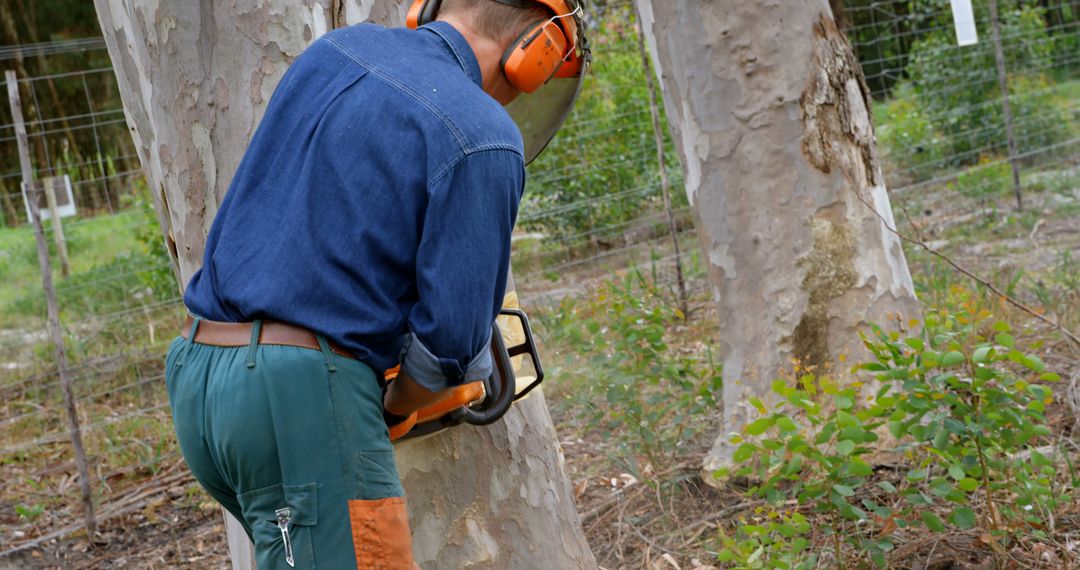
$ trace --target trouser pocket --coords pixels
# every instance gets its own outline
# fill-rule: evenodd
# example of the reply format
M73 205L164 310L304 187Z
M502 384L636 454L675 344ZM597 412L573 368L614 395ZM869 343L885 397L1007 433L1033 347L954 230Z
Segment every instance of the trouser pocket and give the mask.
M405 501L403 497L393 497L376 500L349 500L349 515L354 547L358 568L374 570L413 570L417 568L413 560L411 538Z
M298 485L274 485L246 492L237 497L246 520L251 527L256 553L256 560L259 570L295 569L310 569L315 567L312 532L318 521L317 483Z

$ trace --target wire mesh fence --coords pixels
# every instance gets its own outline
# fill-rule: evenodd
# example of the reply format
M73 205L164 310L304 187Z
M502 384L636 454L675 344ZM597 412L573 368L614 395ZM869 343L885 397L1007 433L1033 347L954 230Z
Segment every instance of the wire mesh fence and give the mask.
M71 181L76 208L85 216L119 212L129 204L123 203L142 174L127 125L111 66L18 79L34 170L34 178L68 176ZM0 166L0 227L13 227L27 224L14 127L8 105L0 107ZM103 51L104 43L87 41L79 44L83 49Z
M848 32L876 103L874 111L879 147L884 158L888 184L894 194L934 186L945 186L971 196L995 197L1004 189L1019 194L1043 189L1026 179L1042 171L1058 171L1075 164L1080 145L1080 7L1076 1L984 0L973 4L978 43L958 46L948 2L854 0L845 4Z
M57 287L78 408L91 467L92 488L103 519L133 507L136 500L175 484L183 473L172 432L162 378L163 355L184 314L154 215L144 197L143 182L110 68L97 68L18 80L24 101L29 101L28 124L36 177L70 175L80 216L64 224L73 259L73 275ZM987 2L975 2L979 44L957 47L948 1L851 0L842 16L870 89L880 153L894 201L927 192L957 192L993 201L1014 193L1013 168L1019 173L1019 192L1077 193L1080 173L1080 3L1068 0L1031 2L998 0L999 33L995 36ZM661 146L669 168L676 233L688 252L676 258L663 198L656 147L633 7L628 1L594 2L590 11L595 67L576 109L547 152L532 167L514 238L514 279L526 308L541 309L567 295L578 295L629 266L648 267L658 282L674 287L676 261L684 263L694 295L707 290L677 156L665 131ZM60 383L41 317L44 313L32 233L25 223L10 116L6 108L0 112L0 203L5 227L0 232L0 466L0 552L22 547L78 526L76 476L61 405ZM35 46L46 57L52 50L102 48L90 40L65 46ZM1003 108L1007 98L1012 108L1008 122Z

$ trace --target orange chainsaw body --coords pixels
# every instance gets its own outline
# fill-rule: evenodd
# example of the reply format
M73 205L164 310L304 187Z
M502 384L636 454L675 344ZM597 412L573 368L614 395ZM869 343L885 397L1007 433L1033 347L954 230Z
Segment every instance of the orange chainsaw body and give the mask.
M483 381L472 382L448 390L443 398L413 413L404 422L390 427L390 440L395 441L431 434L462 423L477 425L488 425L501 419L513 402L522 398L543 381L544 376L527 317L524 312L516 309L502 309L501 315L514 317L520 320L525 339L523 343L507 348L498 325L493 326L491 349L494 363L492 375ZM527 354L531 357L537 378L522 390L518 391L511 358ZM385 372L384 378L388 384L396 379L400 371L399 365Z

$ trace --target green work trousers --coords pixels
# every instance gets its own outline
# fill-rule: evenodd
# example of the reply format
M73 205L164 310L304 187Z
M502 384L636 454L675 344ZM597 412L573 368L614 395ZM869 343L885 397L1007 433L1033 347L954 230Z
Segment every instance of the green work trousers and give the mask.
M291 346L253 344L239 347L210 346L178 338L171 344L166 361L166 380L178 441L188 466L205 490L241 521L255 545L259 570L298 568L414 568L403 492L381 410L381 391L374 372L362 362L334 354L320 335L321 351ZM189 336L196 339L197 320ZM256 321L253 338L257 338L260 324Z

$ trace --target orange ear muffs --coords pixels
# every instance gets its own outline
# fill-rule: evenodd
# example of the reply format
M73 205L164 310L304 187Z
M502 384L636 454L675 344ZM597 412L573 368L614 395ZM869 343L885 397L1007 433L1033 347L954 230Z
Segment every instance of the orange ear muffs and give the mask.
M511 85L526 93L533 93L554 76L573 48L577 31L573 19L561 25L552 20L539 22L522 33L509 47L502 57L501 65ZM436 20L442 0L414 0L407 14L406 25L413 30ZM532 0L558 14L566 14L570 11L566 0ZM522 0L494 0L502 3L522 7L528 3Z
M415 0L407 13L406 22L407 28L414 29L435 21L439 9L441 4L441 0Z
M502 67L511 85L525 93L533 93L549 80L556 72L563 61L567 48L567 39L562 29L553 21L547 20L527 30L509 46L501 61Z

